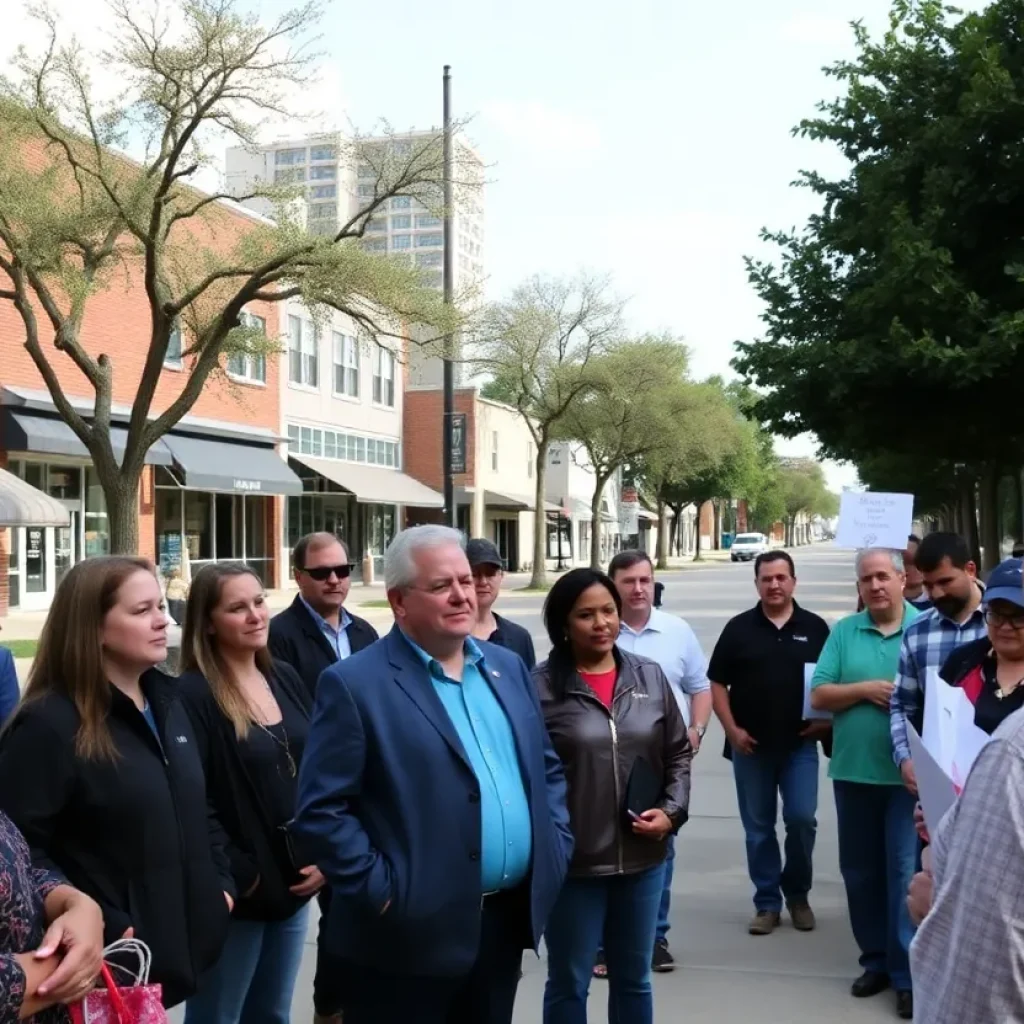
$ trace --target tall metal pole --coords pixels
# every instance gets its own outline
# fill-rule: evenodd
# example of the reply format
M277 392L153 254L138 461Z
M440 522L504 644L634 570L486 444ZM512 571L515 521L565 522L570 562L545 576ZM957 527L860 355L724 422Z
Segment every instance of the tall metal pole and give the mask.
M451 306L453 299L453 264L454 242L453 219L452 144L451 104L451 67L445 64L443 76L443 200L444 206L443 229L443 297L446 306ZM454 336L450 333L444 337L442 442L445 515L446 523L453 527L457 526L457 513L452 466L453 459L452 442L452 427L454 412L454 370L453 363Z

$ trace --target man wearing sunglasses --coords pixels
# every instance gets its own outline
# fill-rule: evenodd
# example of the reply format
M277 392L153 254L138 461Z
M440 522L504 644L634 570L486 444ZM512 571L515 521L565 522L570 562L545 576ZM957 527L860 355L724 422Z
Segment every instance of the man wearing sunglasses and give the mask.
M317 682L325 669L374 643L379 638L376 630L366 621L351 614L343 607L350 590L352 568L346 546L332 533L320 532L303 536L292 551L293 570L299 591L291 606L274 617L270 624L269 647L272 655L296 670L315 699ZM326 888L320 894L321 919L314 989L314 1024L333 1024L341 1020L338 1011L342 997L337 984L338 972L336 963L325 947L324 933L331 900L330 890Z
M344 607L350 588L352 567L345 545L333 534L321 532L307 535L299 540L292 552L293 570L299 592L291 606L274 617L270 626L269 647L274 657L287 663L297 671L314 698L318 680L325 669L378 640L377 631L366 621L351 614Z

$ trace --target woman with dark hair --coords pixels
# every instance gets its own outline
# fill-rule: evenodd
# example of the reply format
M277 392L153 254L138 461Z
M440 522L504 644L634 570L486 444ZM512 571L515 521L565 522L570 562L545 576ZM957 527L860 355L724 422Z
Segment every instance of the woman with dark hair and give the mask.
M57 587L22 702L0 740L0 806L28 841L36 867L55 872L98 903L103 912L106 946L128 933L149 946L153 957L151 980L162 985L165 1005L172 1006L190 996L200 974L220 957L234 889L226 861L207 813L204 771L188 719L174 683L155 668L167 655L167 616L152 564L134 557L105 556L87 559L71 568Z
M267 647L269 614L263 585L252 569L242 563L219 563L203 567L194 578L188 598L182 644L183 674L179 683L206 768L212 816L222 824L238 898L223 955L214 969L201 979L198 993L187 1003L185 1024L287 1024L308 926L309 902L324 884L318 868L295 863L287 828L295 812L298 770L309 729L311 699L296 672L286 664L272 660Z
M682 715L665 675L655 662L617 649L621 600L611 579L596 570L580 567L557 580L544 605L544 622L553 647L548 660L533 671L550 737L564 765L568 786L568 802L575 847L567 881L547 925L548 977L544 1000L544 1024L587 1024L586 1004L595 956L603 938L609 983L609 1021L651 1024L653 1013L650 968L664 873L665 839L685 823L688 812L691 749Z

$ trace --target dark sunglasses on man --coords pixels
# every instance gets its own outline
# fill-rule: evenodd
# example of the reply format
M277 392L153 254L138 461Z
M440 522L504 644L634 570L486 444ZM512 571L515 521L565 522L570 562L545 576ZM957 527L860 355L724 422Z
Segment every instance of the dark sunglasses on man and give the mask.
M304 572L317 582L327 582L333 573L340 581L349 577L353 568L352 564L343 564L335 566L322 566L302 569L301 571Z

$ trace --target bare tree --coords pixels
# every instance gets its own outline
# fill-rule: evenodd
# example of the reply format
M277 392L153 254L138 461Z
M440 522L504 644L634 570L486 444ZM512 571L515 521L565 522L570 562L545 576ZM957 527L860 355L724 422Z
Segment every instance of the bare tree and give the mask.
M254 147L260 127L268 118L288 116L287 91L309 87L318 60L308 44L321 12L316 0L286 11L269 25L241 12L235 0L172 0L171 8L112 0L116 29L108 52L91 56L73 39L64 42L57 16L45 9L34 11L48 30L48 44L40 55L19 51L13 74L0 80L0 301L13 303L25 328L24 344L60 414L90 452L107 501L112 551L137 551L136 497L147 450L189 412L226 354L274 351L279 345L239 319L247 303L301 298L317 317L334 308L347 314L373 339L402 335L408 323L427 325L439 336L458 323L411 265L367 252L361 242L369 221L394 196L412 196L437 209L442 177L442 133L427 133L412 143L391 138L338 140L342 157L368 169L374 192L343 215L330 236L308 233L292 211L304 205L305 185L258 181L242 200L265 198L278 212L277 220L254 220L240 232L223 192L203 193L193 183L213 162L211 150L231 142ZM132 406L123 456L119 461L110 439L114 367L108 354L92 352L80 334L91 298L130 280L143 282L150 315L144 367ZM156 415L152 404L173 333L183 336L183 383L179 394ZM66 394L57 368L69 360L95 394L91 415L84 415ZM89 73L100 61L124 82L124 93L113 102L98 100ZM145 151L138 161L123 154L128 149Z
M609 279L583 273L568 279L534 276L518 287L507 301L495 304L484 312L469 361L478 372L491 376L485 393L516 408L526 421L535 445L535 512L532 587L546 586L546 536L545 491L549 443L564 435L567 414L595 387L594 362L620 337L623 303L612 294Z

